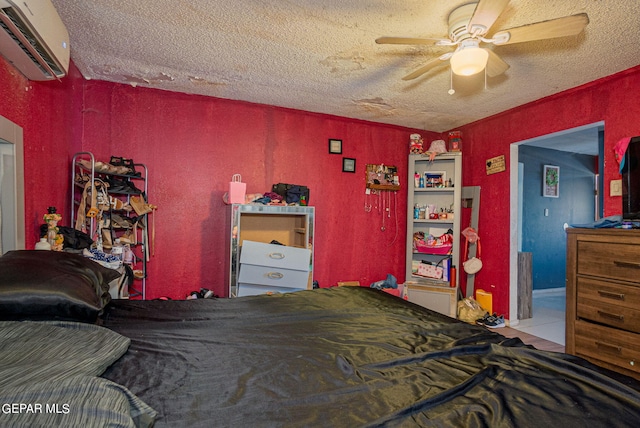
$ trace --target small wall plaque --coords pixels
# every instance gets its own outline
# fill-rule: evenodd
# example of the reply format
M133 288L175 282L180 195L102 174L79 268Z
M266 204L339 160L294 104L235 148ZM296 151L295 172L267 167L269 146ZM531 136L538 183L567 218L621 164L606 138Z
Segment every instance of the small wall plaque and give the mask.
M486 174L489 175L496 173L506 171L505 156L503 155L496 157L486 160Z

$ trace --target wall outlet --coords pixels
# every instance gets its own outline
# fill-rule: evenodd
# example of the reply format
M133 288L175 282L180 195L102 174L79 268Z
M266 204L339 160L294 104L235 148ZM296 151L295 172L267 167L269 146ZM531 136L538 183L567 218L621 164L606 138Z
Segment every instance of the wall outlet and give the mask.
M616 180L611 180L610 183L610 196L622 196L622 181L623 180L620 179Z

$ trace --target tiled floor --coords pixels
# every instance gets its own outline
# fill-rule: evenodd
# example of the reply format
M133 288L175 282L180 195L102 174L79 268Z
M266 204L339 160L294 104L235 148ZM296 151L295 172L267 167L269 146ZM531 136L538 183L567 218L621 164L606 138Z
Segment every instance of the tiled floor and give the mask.
M532 308L533 318L520 320L517 325L510 325L514 329L563 345L565 344L565 288L542 290L534 290Z

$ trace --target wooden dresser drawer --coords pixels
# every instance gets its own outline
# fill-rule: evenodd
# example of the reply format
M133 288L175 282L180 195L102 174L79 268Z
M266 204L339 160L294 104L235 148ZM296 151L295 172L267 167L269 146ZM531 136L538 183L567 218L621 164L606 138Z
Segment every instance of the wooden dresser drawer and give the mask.
M595 362L603 362L605 366L609 364L621 368L625 371L630 371L636 377L640 376L640 335L634 333L617 330L587 322L578 320L575 324L575 333L576 355L586 357Z
M625 285L589 278L577 277L577 318L587 319L610 326L640 333L640 287Z
M242 246L240 258L240 263L278 268L299 270L308 272L311 260L311 250L287 246L270 244L245 240Z
M628 243L604 242L578 241L577 275L587 275L640 283L640 260L637 255L640 253L640 245L626 244Z

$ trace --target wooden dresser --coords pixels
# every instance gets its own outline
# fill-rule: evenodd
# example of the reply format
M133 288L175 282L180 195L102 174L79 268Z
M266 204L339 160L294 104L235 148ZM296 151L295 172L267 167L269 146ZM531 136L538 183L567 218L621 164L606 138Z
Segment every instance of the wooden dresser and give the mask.
M640 379L640 230L606 229L591 229L569 228L567 232L566 303L566 352L585 358L600 366Z

